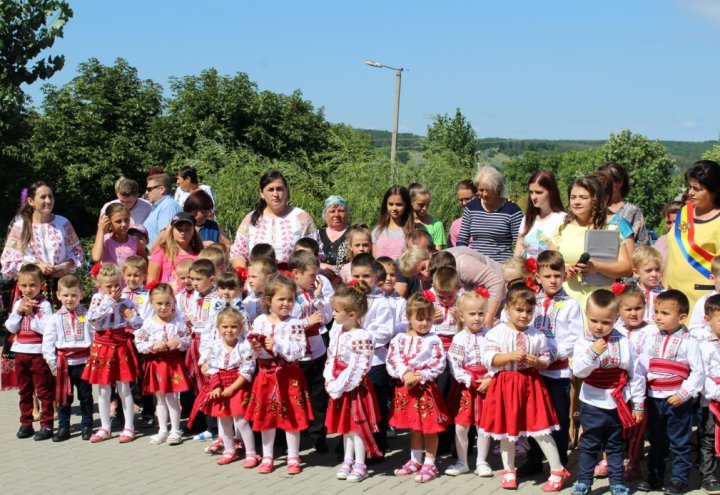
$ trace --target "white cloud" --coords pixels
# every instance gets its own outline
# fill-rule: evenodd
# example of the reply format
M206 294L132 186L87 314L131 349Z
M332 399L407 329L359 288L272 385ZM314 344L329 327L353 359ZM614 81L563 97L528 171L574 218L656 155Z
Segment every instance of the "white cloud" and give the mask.
M677 3L680 8L700 17L715 24L720 24L720 1L716 0L679 0Z
M698 127L698 125L696 122L688 120L687 120L682 123L682 127L689 129L693 129Z

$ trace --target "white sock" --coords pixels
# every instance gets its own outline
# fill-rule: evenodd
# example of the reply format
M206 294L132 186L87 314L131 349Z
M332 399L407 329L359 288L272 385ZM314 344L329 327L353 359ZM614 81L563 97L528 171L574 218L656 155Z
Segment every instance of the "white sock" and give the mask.
M465 466L468 466L468 462L467 458L468 452L468 438L469 426L463 425L455 425L455 438L457 457L458 462ZM480 435L477 437L480 438Z
M501 456L504 470L509 470L511 471L515 469L515 463L514 465L515 455L515 442L510 442L512 441L505 439L501 439Z
M169 414L170 421L171 427L171 432L177 433L181 432L180 427L181 407L179 402L178 397L175 393L169 393L165 394L165 398Z
M423 464L433 466L435 465L435 459L434 457L430 457L427 455L426 454L425 459Z
M286 432L287 450L287 454L288 458L299 458L300 438L300 432Z
M218 433L219 437L223 440L224 449L225 453L235 453L234 442L234 427L233 418L229 416L224 417L217 417L218 425Z
M159 433L168 433L168 424L169 414L166 399L167 394L159 392L156 392L157 403L156 406L156 415L158 419Z
M343 435L344 445L344 461L350 461L352 462L355 450L354 449L354 445L355 439L351 433Z
M116 388L118 395L120 398L123 410L125 423L124 426L124 430L134 431L134 404L130 384L130 382L122 382L118 381L116 384Z
M249 422L239 416L233 417L237 436L238 430L242 439L245 449L246 454L256 454L255 440L253 432Z
M535 441L537 442L548 462L551 471L563 471L563 466L560 460L559 455L555 441L550 434L534 437ZM559 481L559 477L555 476L554 481Z
M355 463L358 464L365 465L366 453L366 449L365 445L358 433L349 433L353 440L354 449L355 457Z
M420 449L411 449L411 460L412 460L418 463L422 464L423 451Z
M262 444L263 453L263 457L267 457L274 458L274 442L276 433L276 429L274 427L273 429L265 430L261 432Z
M477 465L479 466L482 464L487 464L487 458L489 450L491 443L490 437L484 436L479 434L477 438Z
M111 430L110 412L111 394L111 385L98 385L99 392L98 403L98 407L101 423L101 429L107 430L108 434Z

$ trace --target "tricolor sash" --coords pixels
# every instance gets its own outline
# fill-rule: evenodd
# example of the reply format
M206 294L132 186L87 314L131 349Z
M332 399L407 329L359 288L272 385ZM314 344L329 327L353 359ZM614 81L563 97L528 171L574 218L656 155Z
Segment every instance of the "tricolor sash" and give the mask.
M712 272L711 265L714 256L695 243L694 235L695 231L694 220L694 207L692 203L688 203L681 210L676 218L674 229L674 233L676 241L681 252L687 263L703 276L709 280Z

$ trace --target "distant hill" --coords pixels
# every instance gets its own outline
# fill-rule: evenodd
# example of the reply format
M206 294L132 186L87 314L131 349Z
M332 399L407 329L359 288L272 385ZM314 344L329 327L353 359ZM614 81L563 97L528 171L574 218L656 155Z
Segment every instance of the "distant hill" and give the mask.
M577 151L601 146L605 140L555 140L533 139L514 139L491 137L477 140L478 150L483 152L484 156L489 158L499 154L504 158L517 156L529 151L554 153L570 151ZM704 141L700 142L678 141L660 141L667 148L670 154L677 164L679 169L683 170L701 157L704 152L719 144L720 141ZM398 151L401 162L409 153L402 152L422 151L422 143L425 137L409 133L399 133L398 138ZM373 147L381 149L385 148L389 150L391 141L391 132L382 130L356 129L370 136Z

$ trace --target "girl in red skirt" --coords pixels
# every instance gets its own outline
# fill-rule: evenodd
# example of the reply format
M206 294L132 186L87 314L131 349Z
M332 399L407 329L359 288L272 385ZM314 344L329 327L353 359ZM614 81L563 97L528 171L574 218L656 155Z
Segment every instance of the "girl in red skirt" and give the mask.
M522 436L532 436L541 448L550 465L551 475L541 490L548 492L560 491L570 474L564 468L560 460L556 445L550 433L560 427L543 381L536 370L547 369L550 360L545 333L530 328L536 304L535 293L528 288L524 279L509 282L505 308L509 319L508 323L501 323L487 333L483 364L495 374L486 393L478 434L501 440L501 455L504 468L502 485L503 489L517 489L515 462L515 443Z
M392 405L389 424L395 428L411 430L411 459L393 473L397 476L416 474L415 481L426 482L438 477L438 470L435 464L438 442L437 433L444 431L449 422L449 418L446 406L435 380L446 367L446 358L441 339L430 331L433 325L434 313L433 304L420 293L416 293L407 301L406 312L408 320L408 327L406 333L395 336L391 342L387 358L387 367L389 375L401 382L396 388ZM421 464L424 445L425 451L425 460Z
M330 399L325 424L329 433L343 433L344 453L344 460L336 475L337 479L355 482L361 481L368 477L365 461L366 454L372 457L382 456L372 434L378 430L377 425L379 410L373 387L367 377L375 347L371 334L360 326L360 322L368 310L367 296L373 291L363 280L352 286L340 286L332 298L333 316L335 322L331 331L327 358L324 371L325 387Z
M91 438L91 442L95 443L107 440L111 435L110 411L111 393L111 385L114 383L123 408L125 423L118 442L123 443L133 441L135 434L133 418L134 404L130 385L139 375L139 368L132 345L133 332L142 326L142 320L134 309L132 301L121 298L121 269L115 263L103 263L99 270L95 280L98 291L93 297L86 317L91 330L95 333L88 361L83 373L82 378L92 384L97 384L99 391L98 409L101 420L101 427Z
M245 418L250 397L252 377L255 369L255 358L248 342L241 337L246 331L246 318L237 310L228 304L217 316L216 323L217 339L210 343L206 359L205 368L210 390L207 403L204 410L205 414L218 418L219 435L223 442L224 454L216 461L221 466L238 460L237 447L235 439L234 428L238 430L244 444L246 457L243 464L244 468L252 468L258 465L260 458L256 453L254 436L250 424Z
M181 352L187 349L192 338L191 331L182 316L178 315L175 308L176 299L172 287L164 283L156 286L150 291L149 298L154 315L145 321L141 329L134 334L137 351L145 355L144 365L143 394L154 394L157 402L156 412L159 425L159 432L151 437L150 444L156 445L166 442L170 445L182 444L182 433L180 429L180 416L181 410L177 394L189 390L188 375ZM168 433L168 419L172 427Z
M479 427L482 415L485 395L491 381L491 376L482 361L487 330L484 325L488 294L484 288L476 292L465 292L459 296L456 305L460 313L459 332L454 336L448 352L448 359L454 380L449 399L449 408L455 424L455 439L458 461L446 469L446 474L453 476L469 472L469 466L467 458L468 448L468 434L471 426ZM490 477L494 474L486 460L490 444L490 438L482 435L477 435L477 446L476 475Z
M297 474L301 472L299 453L300 441L300 431L305 430L313 419L305 378L298 364L306 350L306 340L302 322L290 316L295 303L297 290L295 282L287 276L277 275L269 280L264 291L263 302L270 312L257 317L248 338L257 360L259 371L254 381L245 419L253 422L253 430L262 432L263 458L258 468L258 473L265 474L272 472L274 468L273 446L277 427L285 430L288 450L287 469L288 474Z

